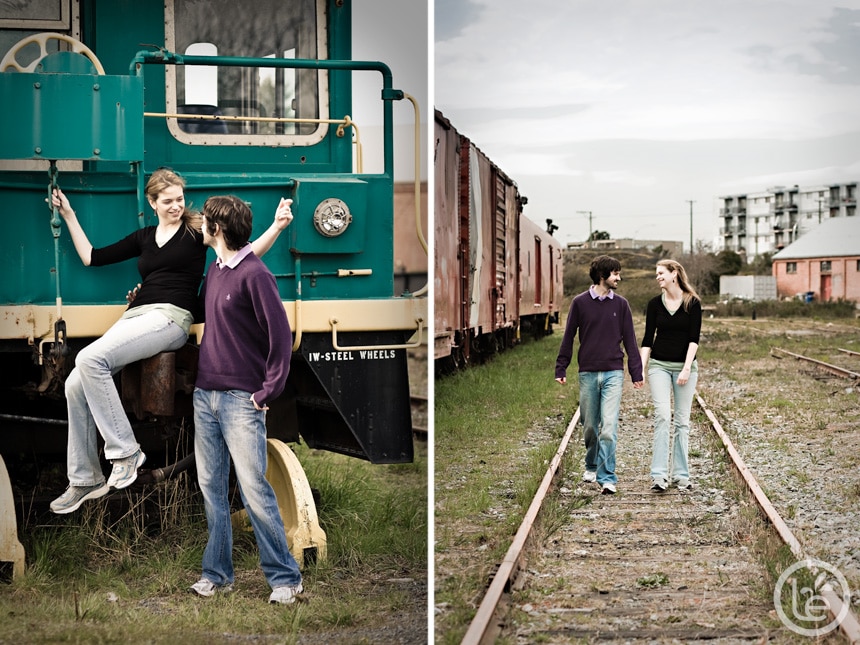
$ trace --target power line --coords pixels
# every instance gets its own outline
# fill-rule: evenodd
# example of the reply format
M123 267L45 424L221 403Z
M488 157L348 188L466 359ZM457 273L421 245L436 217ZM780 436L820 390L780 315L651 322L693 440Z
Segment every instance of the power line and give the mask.
M694 251L693 244L693 203L695 203L695 200L686 200L690 205L690 243L689 252L691 255Z
M593 235L592 224L592 211L577 211L577 214L587 214L589 221L589 230L588 245L590 249L594 243L592 239Z

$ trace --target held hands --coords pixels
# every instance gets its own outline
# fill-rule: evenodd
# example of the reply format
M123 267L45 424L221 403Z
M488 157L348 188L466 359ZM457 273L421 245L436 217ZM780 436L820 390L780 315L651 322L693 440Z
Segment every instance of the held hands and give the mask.
M281 199L275 213L274 224L278 229L282 231L290 224L293 219L293 214L291 210L292 199L282 198Z
M566 385L566 377L558 377L554 380L560 384L564 385L565 383Z

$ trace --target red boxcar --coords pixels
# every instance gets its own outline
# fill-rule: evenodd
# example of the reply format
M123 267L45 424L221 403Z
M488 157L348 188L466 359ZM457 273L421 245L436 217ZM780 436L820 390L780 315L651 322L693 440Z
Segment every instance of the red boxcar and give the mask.
M522 214L526 199L520 194L516 183L452 125L440 112L435 112L434 185L435 206L434 227L434 303L435 357L439 366L455 367L479 361L518 342L521 328L535 334L549 333L557 320L562 294L561 244Z
M520 219L520 273L519 280L520 288L519 305L520 331L522 335L529 334L538 337L552 332L552 324L558 322L563 296L563 261L561 244L545 229L523 215Z

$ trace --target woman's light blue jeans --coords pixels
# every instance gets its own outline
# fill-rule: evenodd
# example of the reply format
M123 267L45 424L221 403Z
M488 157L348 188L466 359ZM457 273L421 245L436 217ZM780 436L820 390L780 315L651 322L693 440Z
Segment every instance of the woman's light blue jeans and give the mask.
M104 483L105 479L99 459L98 444L99 433L103 437L105 459L114 460L133 455L139 447L121 401L113 376L125 366L163 351L173 351L182 347L188 338L182 327L160 312L152 311L146 314L120 319L101 337L81 350L76 357L76 365L67 378L65 385L68 413L68 442L67 463L69 483L76 486L91 486Z
M596 471L596 479L599 484L618 482L615 471L618 422L624 378L623 370L599 372L579 372L580 398L580 411L586 454L585 463L587 471Z
M689 483L688 445L689 441L691 407L698 379L698 371L694 368L686 385L677 385L677 379L681 369L670 369L652 364L648 367L648 375L652 400L654 407L654 429L651 474L652 480L678 484L683 487ZM672 463L670 472L669 465L670 423L673 429ZM674 408L671 402L674 398Z
M233 543L229 497L230 461L232 457L242 501L253 528L265 577L272 588L298 585L302 579L298 565L289 550L284 527L273 489L265 477L267 465L265 411L256 409L250 398L252 393L236 390L202 390L198 388L194 390L195 454L198 479L203 495L209 535L202 562L203 576L218 586L234 583L232 552Z

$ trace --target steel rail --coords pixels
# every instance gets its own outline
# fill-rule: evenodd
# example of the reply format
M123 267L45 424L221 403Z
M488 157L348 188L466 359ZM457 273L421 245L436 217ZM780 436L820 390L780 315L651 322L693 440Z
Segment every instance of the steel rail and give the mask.
M779 348L772 348L771 352L779 352L795 358L801 360L811 363L835 375L845 378L849 378L860 379L860 373L849 370L815 359L798 354L793 353Z
M694 398L707 416L739 473L761 509L770 521L780 537L798 560L808 560L799 542L762 489L716 418L697 391ZM851 611L850 604L844 603L829 583L825 583L820 590L828 605L828 611L837 622L839 628L852 644L860 643L860 624Z
M558 449L549 466L510 547L497 570L471 623L461 642L461 645L475 645L492 642L488 637L489 628L501 599L505 591L516 577L518 569L528 537L560 465L563 456L580 416L580 411L578 407L566 430Z
M837 348L838 350L839 351L855 357L860 356L860 352L858 352L851 350L841 348Z

